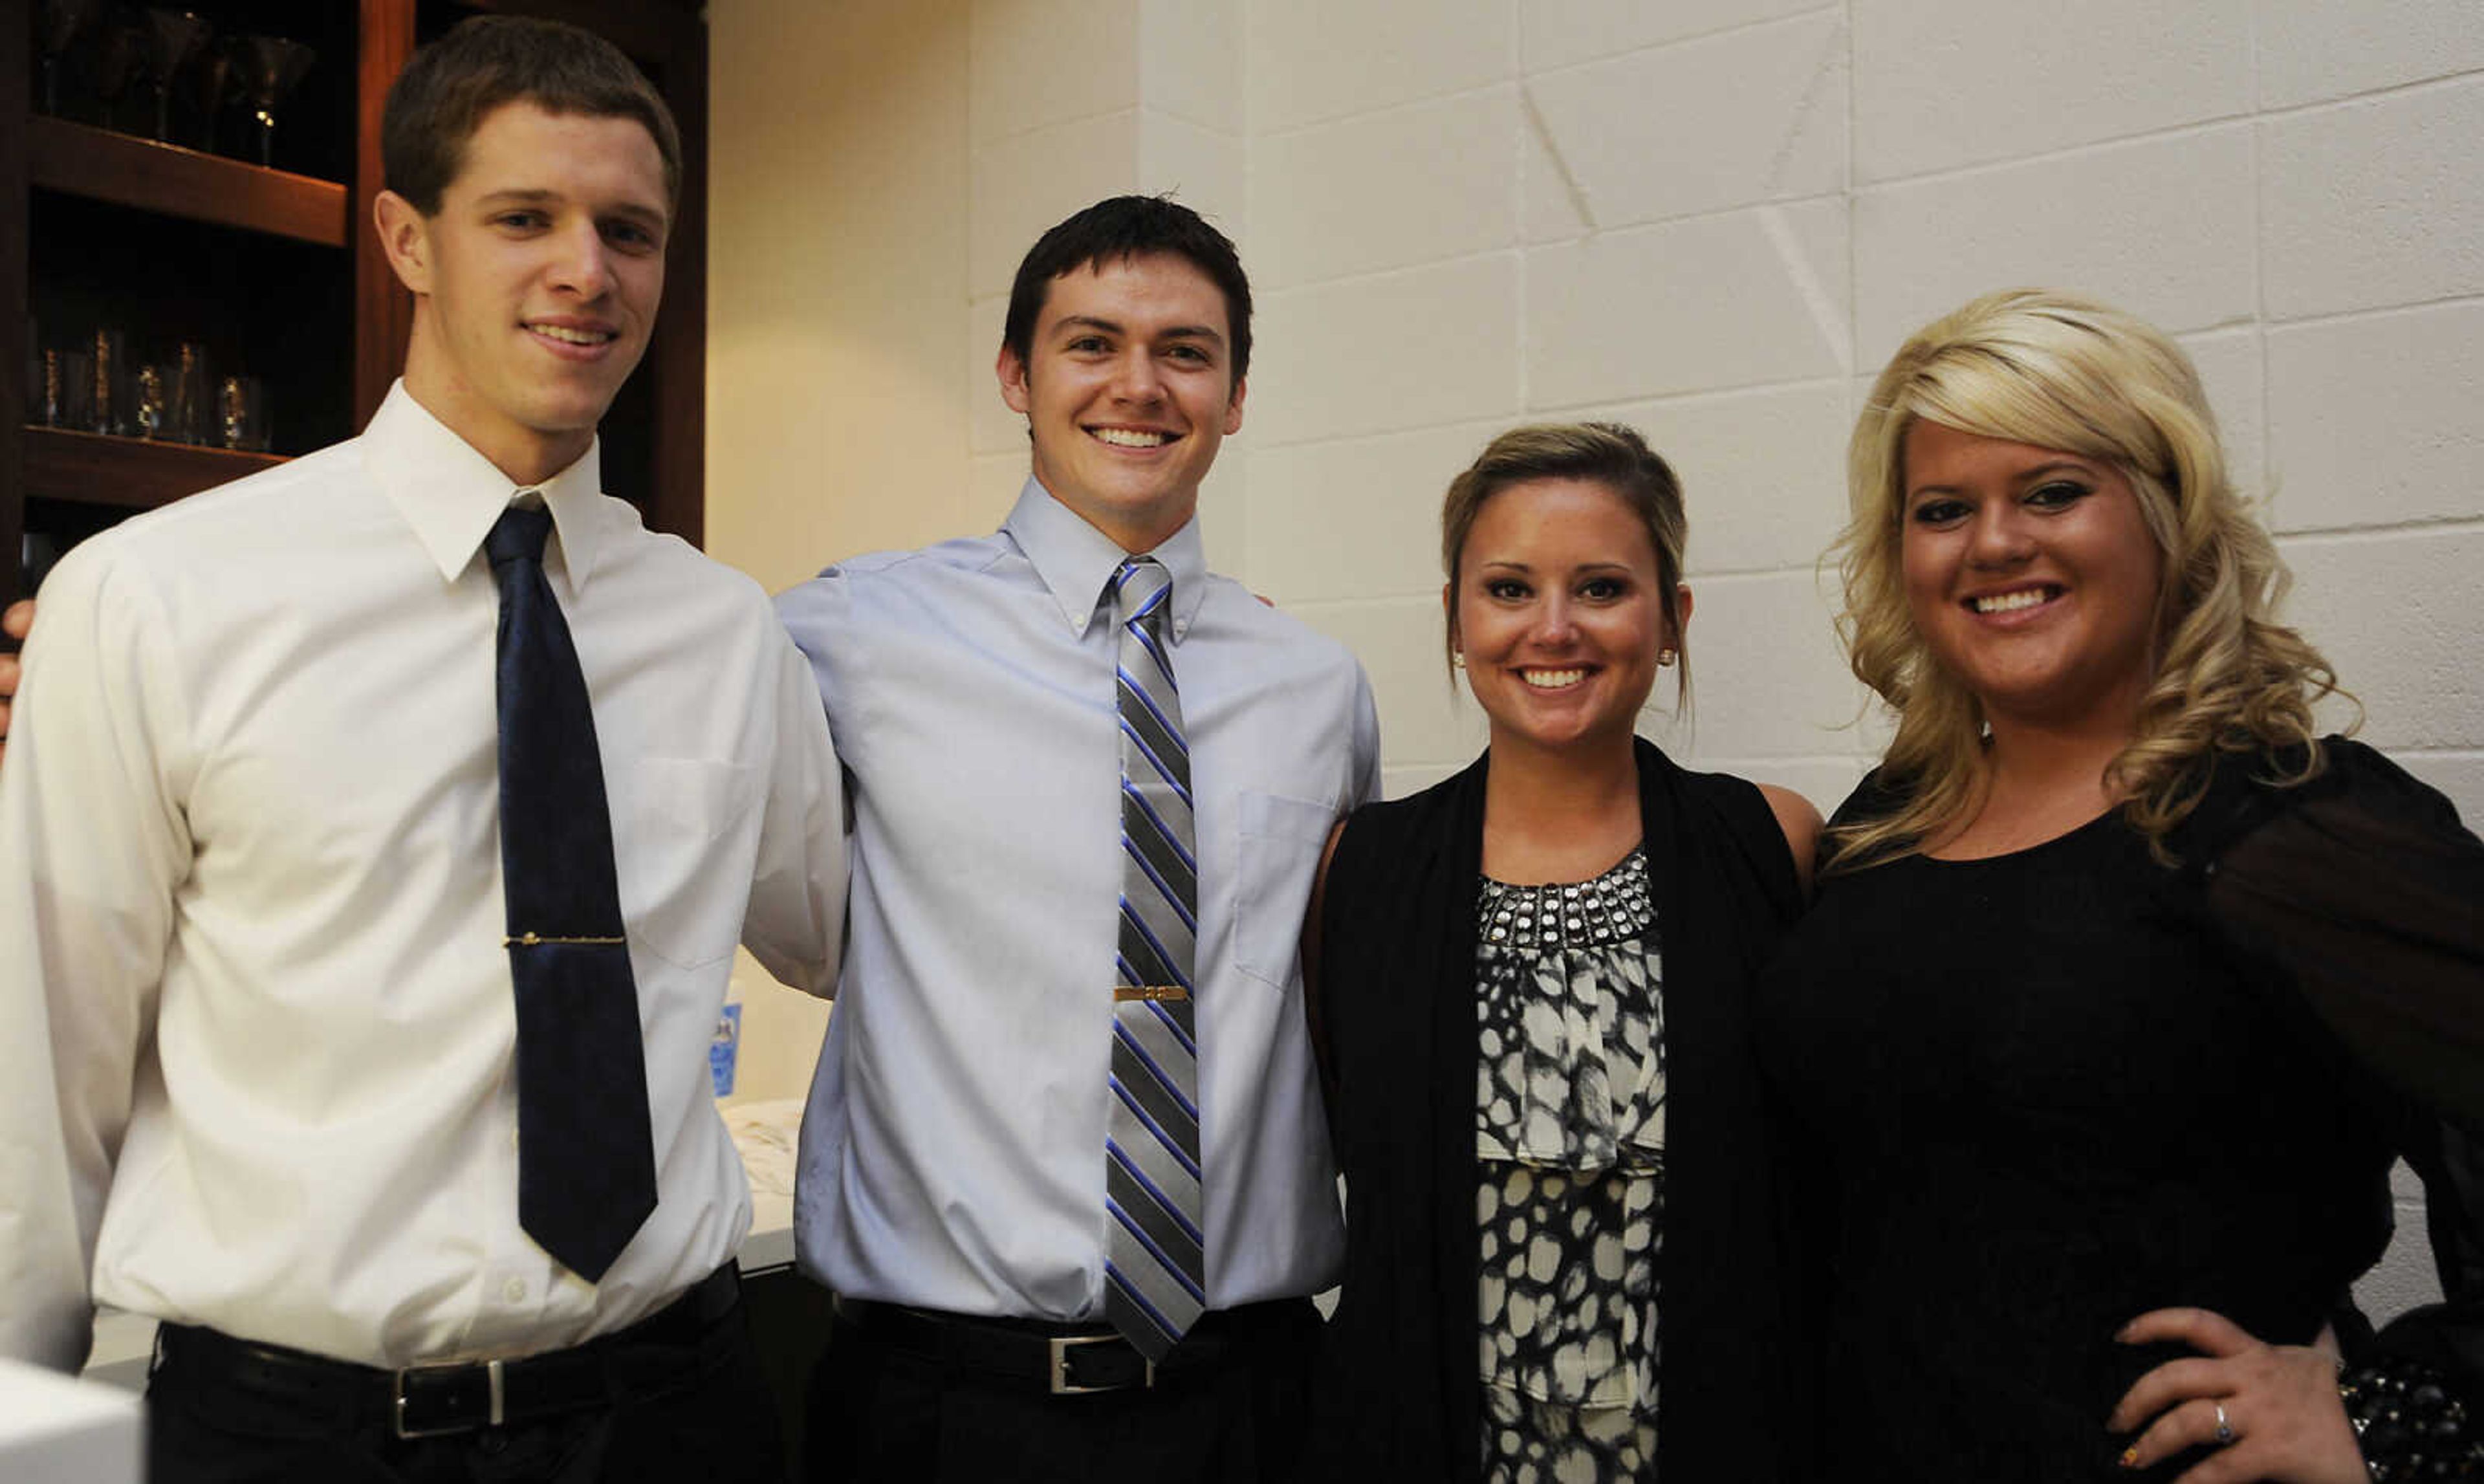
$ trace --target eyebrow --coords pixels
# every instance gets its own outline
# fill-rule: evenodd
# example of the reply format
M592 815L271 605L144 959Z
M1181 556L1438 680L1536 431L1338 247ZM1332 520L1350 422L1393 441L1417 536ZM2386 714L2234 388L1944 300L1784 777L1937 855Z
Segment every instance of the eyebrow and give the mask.
M513 205L547 205L560 203L570 199L554 190L539 188L508 188L485 194L477 200L478 206L486 209ZM625 202L600 210L598 215L622 217L660 227L668 226L669 219L665 212L642 202Z
M2050 462L2017 472L2012 476L2012 482L2024 483L2048 474L2065 472L2094 475L2094 467L2083 461L2065 459ZM1926 494L1961 494L1961 487L1946 484L1911 485L1906 492L1907 499Z
M1093 315L1066 315L1052 328L1054 336L1084 331L1096 331L1114 335L1126 334L1126 327L1119 322ZM1171 327L1158 333L1157 339L1197 339L1222 346L1224 336L1211 327L1200 325Z

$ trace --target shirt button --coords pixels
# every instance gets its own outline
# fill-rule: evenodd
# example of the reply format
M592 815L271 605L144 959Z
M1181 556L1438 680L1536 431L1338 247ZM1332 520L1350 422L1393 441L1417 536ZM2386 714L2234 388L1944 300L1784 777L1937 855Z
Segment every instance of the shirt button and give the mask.
M509 1304L514 1305L524 1302L527 1291L526 1282L522 1279L512 1278L507 1280L503 1287L504 1298Z

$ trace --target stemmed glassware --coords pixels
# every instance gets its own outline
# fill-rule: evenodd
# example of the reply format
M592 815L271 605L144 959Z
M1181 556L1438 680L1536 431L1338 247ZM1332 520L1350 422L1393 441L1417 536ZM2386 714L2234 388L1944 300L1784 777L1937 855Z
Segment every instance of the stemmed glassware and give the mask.
M58 78L61 61L77 35L96 13L100 0L39 0L39 39L43 114L56 116L59 112Z
M193 73L201 123L200 149L209 152L215 152L219 120L234 71L230 48L211 45L202 48Z
M146 72L155 97L154 141L170 143L170 103L173 82L189 60L204 43L211 30L208 22L196 13L150 7L145 11L147 49L144 60Z
M99 38L93 58L94 91L103 110L102 123L107 128L116 128L118 103L138 65L145 42L140 32L132 26L107 23Z
M254 35L236 38L231 53L234 66L258 129L258 164L272 165L273 143L277 124L275 110L300 81L315 60L315 52L306 44L284 37Z

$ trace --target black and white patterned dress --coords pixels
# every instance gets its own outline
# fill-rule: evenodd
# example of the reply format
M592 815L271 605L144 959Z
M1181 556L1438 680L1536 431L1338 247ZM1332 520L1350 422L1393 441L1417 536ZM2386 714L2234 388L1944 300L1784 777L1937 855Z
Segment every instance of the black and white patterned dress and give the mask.
M1528 887L1482 880L1476 966L1482 1045L1477 1083L1484 1478L1520 1484L1654 1479L1659 1353L1657 1260L1661 1241L1665 1089L1660 955L1646 859L1635 848L1620 864L1586 883Z

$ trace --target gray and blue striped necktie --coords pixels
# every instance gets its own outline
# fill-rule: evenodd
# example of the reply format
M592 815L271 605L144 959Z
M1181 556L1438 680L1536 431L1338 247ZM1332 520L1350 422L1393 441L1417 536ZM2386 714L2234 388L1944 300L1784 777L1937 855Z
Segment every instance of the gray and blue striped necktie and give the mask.
M1161 563L1145 556L1128 558L1117 572L1118 691L1121 766L1120 805L1123 856L1107 1127L1107 1318L1150 1361L1162 1361L1204 1308L1203 1192L1202 1180L1194 980L1198 891L1190 769L1170 649L1171 578Z

